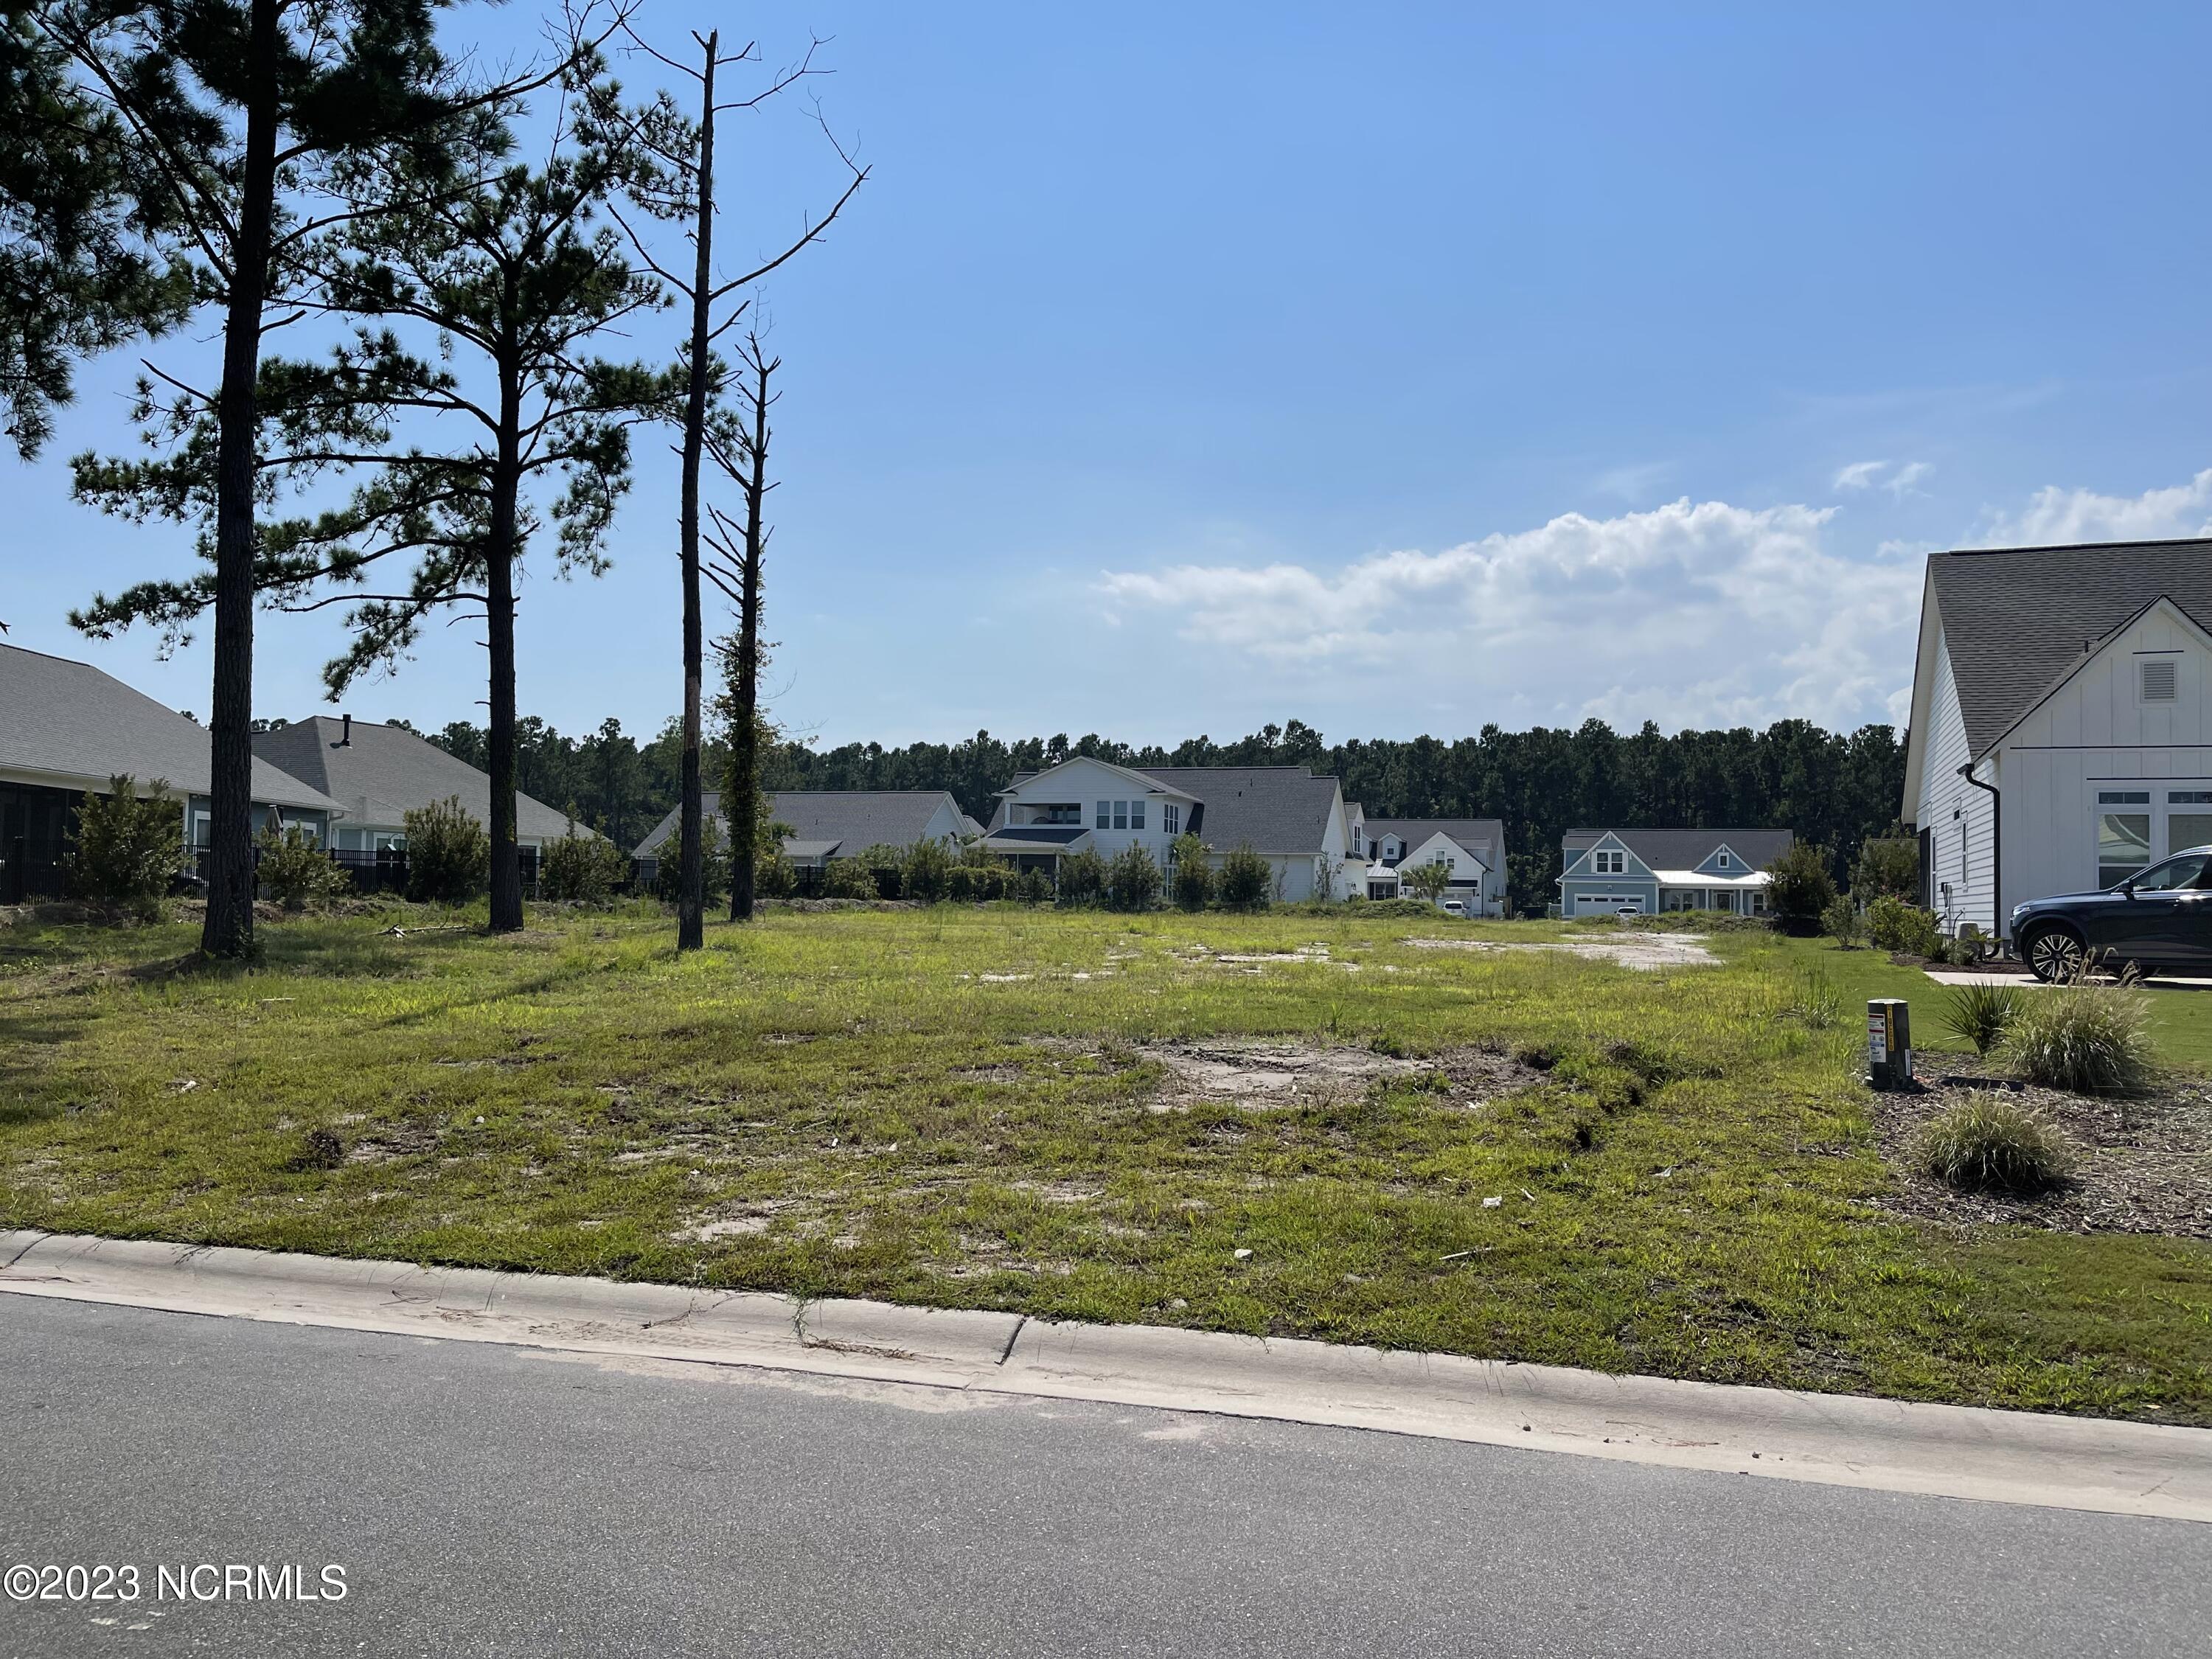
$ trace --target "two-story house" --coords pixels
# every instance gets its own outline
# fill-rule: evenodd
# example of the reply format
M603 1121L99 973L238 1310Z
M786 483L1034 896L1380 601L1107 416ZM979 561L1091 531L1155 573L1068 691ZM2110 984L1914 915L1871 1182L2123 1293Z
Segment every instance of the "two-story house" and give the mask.
M1346 806L1337 780L1303 767L1136 768L1079 756L1039 773L1018 775L1000 797L983 845L1021 867L1054 871L1060 858L1087 848L1109 860L1129 846L1141 846L1164 870L1170 868L1175 840L1187 831L1200 837L1217 868L1226 854L1246 847L1265 858L1273 871L1277 897L1291 902L1321 894L1340 898L1358 890Z
M1788 830L1740 829L1581 829L1566 831L1562 842L1563 875L1559 878L1561 915L1565 917L1685 910L1719 911L1740 915L1761 915L1766 912L1767 866L1790 848L1795 838Z
M1970 925L1996 937L2008 934L2010 907L2031 898L2112 886L2171 852L2212 842L2212 539L1957 551L1931 556L1925 576L1900 815L1919 837L1923 902L1952 933Z

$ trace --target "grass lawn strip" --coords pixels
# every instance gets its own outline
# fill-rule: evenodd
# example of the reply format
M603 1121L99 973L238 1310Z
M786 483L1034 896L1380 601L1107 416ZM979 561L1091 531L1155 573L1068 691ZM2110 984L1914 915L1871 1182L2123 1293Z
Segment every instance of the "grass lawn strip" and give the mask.
M1427 949L1435 923L1352 913L1186 917L944 907L925 911L777 912L679 960L660 915L537 912L522 936L386 930L437 919L361 915L269 927L266 961L249 971L177 971L186 929L19 926L0 932L0 1224L1288 1334L1690 1377L2212 1423L2212 1248L2196 1239L1939 1224L1905 1213L1858 1071L1862 997L1905 993L1929 1029L1938 991L1879 957L1745 931L1711 935L1713 963L1632 968L1579 951ZM2157 1002L2168 1057L2201 1066L2209 1005L2178 992ZM1552 924L1455 925L1454 940L1534 945L1593 937ZM1293 1080L1239 1094L1177 1060L1204 1056Z

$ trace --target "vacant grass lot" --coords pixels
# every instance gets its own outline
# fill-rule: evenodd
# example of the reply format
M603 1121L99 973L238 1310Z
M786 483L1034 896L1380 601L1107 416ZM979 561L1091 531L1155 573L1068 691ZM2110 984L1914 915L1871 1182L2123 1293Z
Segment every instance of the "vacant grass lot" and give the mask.
M708 950L679 960L660 916L538 915L522 936L382 932L412 912L268 926L266 963L252 971L178 971L187 930L0 929L0 1224L75 1231L1297 1334L1679 1376L2212 1423L2212 1249L2178 1239L1934 1229L1873 1207L1887 1184L1856 1074L1864 995L1903 991L1936 1039L1933 988L1875 956L1748 933L1716 937L1720 964L1642 971L1554 951L1417 948L1413 937L1531 943L1562 938L1557 925L1453 923L1380 916L1142 917L944 907L930 912L779 913L744 928L710 926ZM1160 1044L1270 1039L1416 1062L1328 1094L1215 1101L1163 1064ZM2169 994L2158 1006L2170 1054L2201 1063L2212 1001ZM1504 1063L1477 1048L1534 1064L1500 1094Z

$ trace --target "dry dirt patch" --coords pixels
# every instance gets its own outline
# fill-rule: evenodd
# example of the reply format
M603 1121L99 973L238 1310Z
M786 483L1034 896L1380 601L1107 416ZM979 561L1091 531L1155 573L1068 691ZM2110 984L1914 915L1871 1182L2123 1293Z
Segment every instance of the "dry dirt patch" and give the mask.
M1624 967L1647 971L1688 966L1717 965L1718 959L1707 949L1708 939L1705 935L1654 932L1625 933L1616 938L1581 939L1528 943L1490 940L1412 938L1402 942L1412 948L1479 951L1552 951L1614 962Z
M2033 1086L2006 1087L2007 1097L2040 1113L2061 1128L2075 1150L2075 1167L2060 1187L2034 1196L1960 1192L1913 1170L1909 1158L1911 1138L1923 1122L1960 1103L1973 1088L1995 1086L1964 1060L1915 1093L1875 1093L1873 1109L1878 1143L1897 1180L1893 1191L1877 1202L1893 1211L1952 1224L2013 1224L2074 1232L2123 1232L2212 1238L2212 1086L2195 1081L2155 1095L2123 1098L2084 1097Z
M1163 1066L1167 1084L1148 1109L1160 1113L1203 1103L1226 1103L1258 1110L1287 1109L1330 1103L1358 1095L1374 1083L1404 1075L1442 1073L1449 1084L1438 1098L1468 1106L1541 1080L1541 1073L1507 1056L1478 1049L1466 1049L1420 1060L1403 1059L1364 1048L1290 1042L1215 1042L1144 1044L1138 1053Z

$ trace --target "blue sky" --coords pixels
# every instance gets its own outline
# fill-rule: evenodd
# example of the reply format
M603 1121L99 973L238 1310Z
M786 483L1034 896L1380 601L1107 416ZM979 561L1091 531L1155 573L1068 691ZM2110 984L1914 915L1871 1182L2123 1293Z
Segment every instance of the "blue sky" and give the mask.
M1843 726L1902 714L1923 554L1955 544L2195 533L2212 522L2212 222L2201 210L2212 114L2198 84L2212 19L2203 8L1664 8L931 7L827 0L749 13L772 62L825 33L823 111L876 172L831 238L777 277L765 296L785 368L770 589L777 715L823 743L1100 731L1136 741L1237 734L1295 714L1336 738L1647 717L1668 728L1802 715ZM559 726L653 728L678 703L672 468L650 441L604 580L526 585L520 701ZM64 455L124 445L128 360L92 371L48 460L17 471L2 617L15 643L91 659L174 706L205 710L205 637L162 664L148 640L85 642L64 618L88 593L178 564L185 537L105 520L68 501ZM836 167L799 104L750 119L732 142L731 240L765 249L835 186ZM482 654L467 627L436 630L400 673L348 696L362 718L480 719ZM258 635L256 701L266 714L313 713L333 623L272 617ZM644 20L664 40L716 18L712 8L652 0ZM495 46L530 20L520 1L455 21Z

